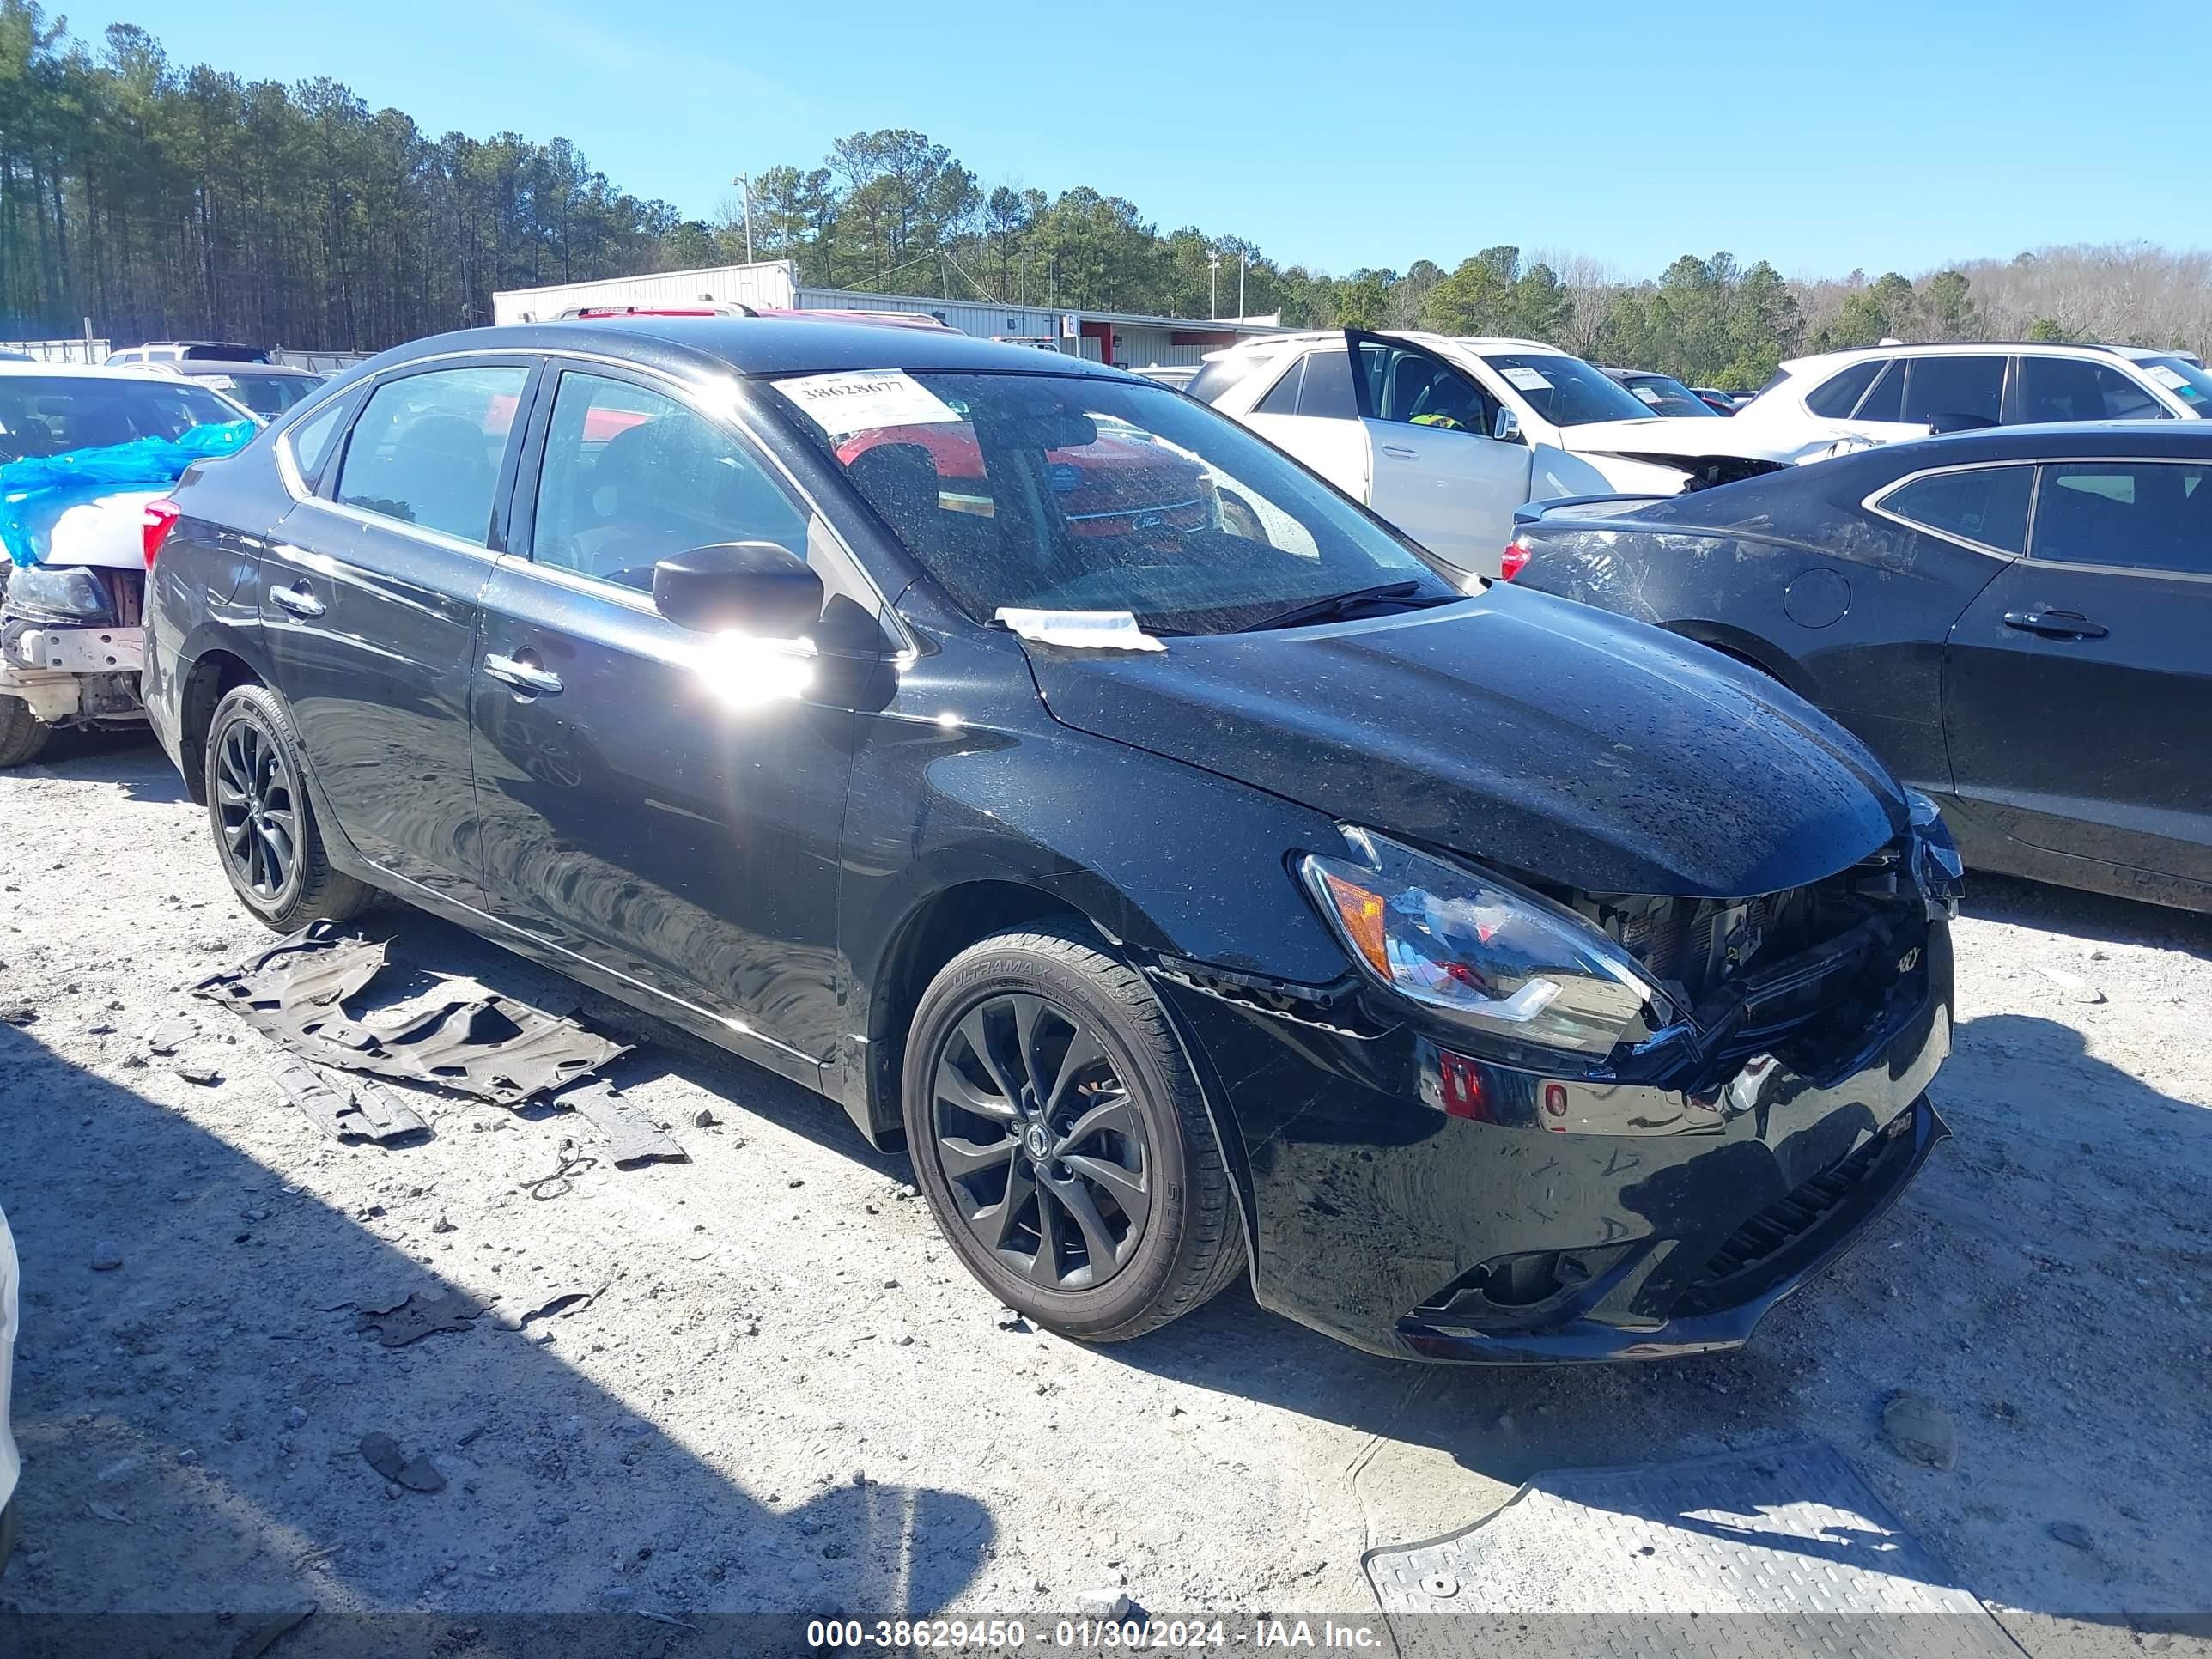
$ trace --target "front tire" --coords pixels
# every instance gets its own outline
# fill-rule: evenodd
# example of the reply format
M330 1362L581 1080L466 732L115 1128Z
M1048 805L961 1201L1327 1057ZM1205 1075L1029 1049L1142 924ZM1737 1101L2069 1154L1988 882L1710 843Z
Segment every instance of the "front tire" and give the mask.
M298 744L289 716L278 699L263 685L250 684L234 687L218 703L210 721L204 762L208 812L219 859L238 896L255 918L276 933L290 933L314 921L349 921L373 902L374 890L331 865L303 781Z
M29 763L43 750L53 729L38 718L26 701L9 696L0 696L0 770Z
M1200 1090L1160 1006L1136 972L1073 933L1024 932L994 935L963 951L939 973L920 1001L908 1037L902 1081L904 1124L917 1181L945 1237L967 1267L1001 1302L1060 1335L1094 1343L1127 1340L1158 1328L1212 1298L1244 1264L1243 1240L1235 1198Z

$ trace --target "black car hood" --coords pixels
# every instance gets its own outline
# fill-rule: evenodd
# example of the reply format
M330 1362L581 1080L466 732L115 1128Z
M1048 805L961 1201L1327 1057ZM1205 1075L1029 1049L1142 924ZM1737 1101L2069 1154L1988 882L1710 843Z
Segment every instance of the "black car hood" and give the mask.
M1587 892L1741 897L1784 890L1833 873L1878 849L1905 828L1908 810L1898 787L1861 744L1790 691L1703 647L1590 608L1504 586L1447 606L1316 628L1168 639L1164 653L1116 654L1030 645L1027 650L1048 711L1070 726L1186 762L1352 822Z

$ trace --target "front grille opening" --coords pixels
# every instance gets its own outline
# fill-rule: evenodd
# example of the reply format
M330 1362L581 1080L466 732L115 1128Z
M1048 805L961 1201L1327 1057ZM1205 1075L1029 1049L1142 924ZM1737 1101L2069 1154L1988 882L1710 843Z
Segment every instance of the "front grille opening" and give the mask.
M1748 1218L1718 1247L1687 1286L1672 1310L1674 1315L1692 1314L1735 1304L1754 1292L1783 1266L1783 1261L1823 1223L1847 1206L1894 1145L1899 1127L1910 1125L1907 1113L1882 1133L1872 1136L1837 1163Z

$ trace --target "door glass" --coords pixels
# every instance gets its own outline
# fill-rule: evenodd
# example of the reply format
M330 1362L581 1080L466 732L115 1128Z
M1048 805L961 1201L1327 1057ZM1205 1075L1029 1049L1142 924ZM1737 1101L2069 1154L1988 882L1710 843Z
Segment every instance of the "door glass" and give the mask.
M1887 361L1875 359L1855 364L1836 374L1806 398L1806 408L1813 414L1824 418L1842 419L1850 416L1859 400Z
M2029 423L2171 417L2169 413L2147 390L2113 368L2081 360L2046 357L2026 357L2021 360L2021 421Z
M1930 531L2017 554L2025 550L2033 467L2014 465L1938 474L1909 483L1884 498L1880 505L1887 512Z
M569 370L560 376L538 485L532 542L533 561L623 586L650 591L655 562L690 549L715 543L755 540L774 542L805 556L807 517L737 435L671 398L630 382Z
M1911 423L1930 422L1942 416L1971 416L1994 423L2000 419L2006 358L1994 356L1970 356L1952 357L1932 356L1910 359L1902 419Z
M504 453L529 371L522 367L473 367L432 371L387 382L371 394L352 430L337 483L337 499L343 504L483 545L488 542L491 508Z
M1903 395L1906 368L1904 360L1892 360L1885 365L1879 378L1852 413L1851 418L1861 421L1881 422L1898 422L1903 419Z
M1283 416L1297 414L1299 386L1307 360L1302 359L1291 365L1290 368L1255 408L1255 413Z
M2031 553L2035 558L2122 568L2212 574L2212 465L2111 460L2045 465L2037 503Z
M1298 404L1298 414L1310 418L1353 420L1358 418L1347 350L1334 348L1308 357Z
M1376 418L1391 422L1485 433L1490 429L1481 392L1462 374L1437 359L1398 347L1362 344L1362 359Z

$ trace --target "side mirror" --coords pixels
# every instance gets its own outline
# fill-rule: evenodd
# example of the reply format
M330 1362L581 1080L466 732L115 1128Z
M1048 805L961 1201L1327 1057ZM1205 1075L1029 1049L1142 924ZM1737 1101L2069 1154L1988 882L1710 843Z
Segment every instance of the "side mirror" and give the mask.
M1517 414L1510 408L1500 404L1496 414L1491 435L1498 441L1516 443L1524 442Z
M652 588L655 606L665 617L681 627L705 633L736 631L763 638L786 638L817 622L822 614L824 592L819 577L799 556L774 542L751 541L708 544L660 561L654 566Z

